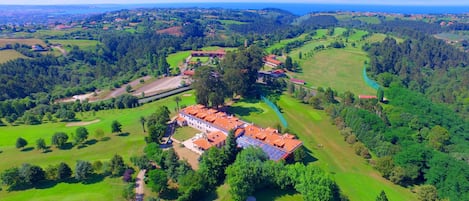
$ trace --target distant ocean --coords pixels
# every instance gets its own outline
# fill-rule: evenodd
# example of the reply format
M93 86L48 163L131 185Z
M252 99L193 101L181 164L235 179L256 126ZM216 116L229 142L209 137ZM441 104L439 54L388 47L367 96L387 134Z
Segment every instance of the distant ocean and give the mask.
M16 7L36 9L39 8L52 8L56 11L52 13L57 15L64 14L80 14L99 13L124 9L147 8L185 8L189 7L210 8L244 9L253 9L276 8L285 10L297 15L302 15L313 12L345 11L368 12L382 12L408 14L454 14L469 13L469 6L401 6L379 5L358 5L336 4L325 4L279 3L171 3L167 4L128 4L120 5L116 4L96 5L85 5L63 6L13 6ZM10 6L0 6L0 11L2 8L6 8Z

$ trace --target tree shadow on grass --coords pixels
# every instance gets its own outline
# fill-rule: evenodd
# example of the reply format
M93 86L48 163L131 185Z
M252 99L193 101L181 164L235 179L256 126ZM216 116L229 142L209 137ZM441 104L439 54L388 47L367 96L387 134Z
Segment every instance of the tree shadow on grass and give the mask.
M228 112L234 114L236 114L240 116L248 116L253 113L262 113L263 111L264 110L254 107L248 107L236 106L232 106L228 108Z
M90 146L96 144L98 141L95 139L90 139L92 140L88 140L84 143L88 146Z
M122 132L124 133L120 133L116 136L125 137L130 135L130 133L128 132Z
M78 149L86 148L87 146L87 145L83 143L83 144L78 145L77 148Z
M45 154L52 152L52 150L48 148L43 151L41 152Z
M65 180L62 182L69 184L76 184L81 183L86 185L98 183L102 181L103 181L106 176L102 174L92 174L88 179L84 180L79 180L75 179L72 175L72 177Z
M307 149L309 148L304 147L304 151L306 152L306 156L303 161L305 163L303 164L307 164L309 163L318 161L318 159L313 156L311 150Z
M59 148L62 150L69 150L73 148L73 144L71 142L67 142L69 143L66 143L62 146Z
M21 148L21 152L28 152L33 150L35 148L31 147L27 147L22 149Z
M105 137L101 138L101 141L108 141L112 138L108 137Z
M59 181L55 181L45 180L47 181L43 181L34 186L37 189L46 189L51 188L55 186L59 183Z

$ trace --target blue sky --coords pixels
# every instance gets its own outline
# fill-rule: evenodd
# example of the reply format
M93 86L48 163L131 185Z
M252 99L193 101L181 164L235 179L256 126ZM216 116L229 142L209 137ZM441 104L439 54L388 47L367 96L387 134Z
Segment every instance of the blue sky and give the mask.
M178 3L189 2L193 3L198 2L248 2L291 3L295 2L298 3L319 3L328 4L332 3L343 4L367 4L390 5L469 5L469 0L236 0L177 0L0 0L0 4L13 4L20 5L24 4L33 5L40 5L45 4L49 5L68 4L128 4L151 3Z

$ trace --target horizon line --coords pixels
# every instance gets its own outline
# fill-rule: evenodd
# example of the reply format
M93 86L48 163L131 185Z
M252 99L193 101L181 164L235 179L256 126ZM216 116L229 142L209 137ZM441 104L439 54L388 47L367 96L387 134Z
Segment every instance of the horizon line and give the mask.
M9 2L5 3L0 2L0 5L7 6L82 6L111 5L116 5L114 6L123 5L148 5L183 4L194 4L198 3L205 4L214 4L212 3L221 4L237 4L241 3L245 4L249 4L268 3L264 1L242 2L227 1L223 2L199 1L189 1L187 2L149 2L131 3L133 2L125 3L64 3L54 3L50 4L46 3L35 3L13 4ZM362 6L366 5L373 6L423 6L427 7L438 6L448 7L457 6L469 6L469 3L465 4L449 4L429 3L425 4L421 3L411 3L407 4L387 2L386 3L380 2L375 3L355 2L305 2L295 1L293 2L269 2L269 4L297 4L302 5L306 4L313 5L358 5Z

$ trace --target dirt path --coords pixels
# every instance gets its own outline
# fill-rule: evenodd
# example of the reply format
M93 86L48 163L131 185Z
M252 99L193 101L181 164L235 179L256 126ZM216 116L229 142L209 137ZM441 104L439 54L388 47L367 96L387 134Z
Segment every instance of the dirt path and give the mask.
M147 96L148 96L156 94L160 92L166 91L172 89L178 88L180 85L182 80L182 76L177 76L173 77L167 77L161 78L138 89L134 92L133 93L134 96L140 96L143 91L146 97Z
M83 126L90 125L96 123L100 121L100 119L96 119L96 120L85 122L75 122L67 123L66 126L67 127L79 126Z
M67 54L66 50L62 48L63 47L56 45L58 46L51 46L51 47L60 51L64 57L68 55Z
M143 201L144 195L144 177L146 170L144 169L142 170L140 170L137 176L136 181L136 190L135 188L136 194L136 201Z
M119 96L125 93L126 93L126 86L129 85L133 87L133 88L139 84L141 79L145 80L145 81L150 79L152 77L148 76L146 76L134 80L129 83L123 85L119 88L115 89L102 100L104 100L114 98Z

